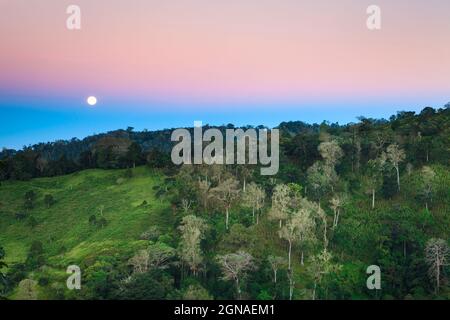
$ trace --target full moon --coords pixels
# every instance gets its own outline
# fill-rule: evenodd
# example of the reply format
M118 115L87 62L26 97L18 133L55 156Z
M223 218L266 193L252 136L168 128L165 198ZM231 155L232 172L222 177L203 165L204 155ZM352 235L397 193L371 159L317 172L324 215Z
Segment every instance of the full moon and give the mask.
M93 96L91 96L87 98L87 103L91 106L93 106L97 104L97 98Z

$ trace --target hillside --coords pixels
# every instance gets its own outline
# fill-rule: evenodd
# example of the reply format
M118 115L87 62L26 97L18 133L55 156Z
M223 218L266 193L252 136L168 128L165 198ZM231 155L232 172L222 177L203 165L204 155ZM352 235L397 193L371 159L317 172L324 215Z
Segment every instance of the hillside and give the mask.
M28 182L19 182L5 181L0 187L0 242L7 253L6 262L10 265L25 262L30 248L33 242L40 241L44 248L45 270L36 271L36 280L44 275L52 280L66 278L65 269L69 264L78 264L102 256L125 256L130 255L143 246L146 241L139 240L140 235L154 225L164 231L170 224L170 216L166 202L155 199L155 192L152 188L161 182L162 176L145 167L140 167L132 170L132 177L126 177L127 170L106 171L97 169L84 171L65 176L34 179ZM32 190L36 195L34 208L27 210L23 208L24 195ZM106 226L94 225L88 221L93 214L98 219L103 216L106 220ZM55 203L48 208L43 199L48 194L53 196ZM20 220L15 216L21 211L28 217ZM30 219L35 219L36 223L30 223Z
M104 139L75 163L63 155L59 160L46 162L38 150L26 149L0 161L0 296L15 299L217 299L449 299L450 223L450 108L436 110L426 107L420 114L401 112L387 120L360 118L358 123L342 126L326 123L310 126L300 122L285 122L280 125L280 170L275 176L261 176L259 165L174 165L166 152L152 150L146 152L138 143L117 137ZM67 267L74 264L82 269L81 290L70 290L66 287ZM368 270L378 270L379 285L367 286Z

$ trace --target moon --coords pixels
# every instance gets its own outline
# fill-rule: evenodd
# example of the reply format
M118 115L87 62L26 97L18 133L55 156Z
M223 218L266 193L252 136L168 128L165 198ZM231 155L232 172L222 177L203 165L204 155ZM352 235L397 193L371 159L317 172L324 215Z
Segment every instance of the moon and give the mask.
M93 106L97 104L97 98L94 96L89 96L87 99L87 103L91 106Z

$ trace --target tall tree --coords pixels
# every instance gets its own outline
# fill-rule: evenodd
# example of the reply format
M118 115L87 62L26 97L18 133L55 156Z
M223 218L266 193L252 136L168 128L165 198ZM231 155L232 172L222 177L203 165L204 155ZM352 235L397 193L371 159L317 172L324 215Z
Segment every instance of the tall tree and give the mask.
M197 275L201 265L203 261L203 257L200 245L201 240L204 238L204 234L207 229L207 225L204 219L197 217L193 215L189 215L184 217L179 228L181 232L181 238L180 247L179 253L181 260L187 264L195 277Z
M263 208L265 200L266 194L263 188L259 187L258 185L254 183L250 183L246 189L243 194L243 204L244 206L252 208L252 217L254 222L255 220L255 212L258 212L257 216L258 218L259 216L259 211ZM257 218L256 221L258 224L259 219Z
M232 280L235 282L237 293L237 298L241 300L241 287L240 282L246 275L250 271L256 269L253 257L248 253L244 251L239 251L236 253L232 253L218 256L217 260L221 268L223 275L222 279L227 280Z
M421 182L420 195L424 198L425 202L425 206L427 211L429 210L429 204L432 200L433 191L435 187L436 174L432 168L428 166L424 166L421 171Z
M310 188L307 190L311 190L310 194L320 203L323 197L325 197L329 192L334 190L334 185L337 180L337 175L333 167L329 166L325 162L321 161L316 161L307 171L307 181Z
M328 274L338 272L341 268L341 266L332 262L332 254L325 249L321 253L315 256L311 259L311 263L309 264L308 269L314 281L313 287L312 300L316 300L316 293L317 287L321 282L324 276Z
M429 276L435 280L435 287L436 293L439 293L440 283L442 271L442 267L449 265L450 253L449 246L445 240L441 239L432 238L427 242L425 250L426 260L429 267Z
M128 164L130 164L135 168L137 163L139 163L143 161L142 149L139 144L135 143L137 142L132 142L128 148L127 153L126 151L125 159Z
M3 261L5 256L5 250L0 245L0 301L2 298L6 287L7 281L6 274L3 273L2 270L4 267L8 267L6 263Z
M392 167L396 170L397 178L398 191L400 191L400 168L399 170L400 163L404 161L406 156L405 151L398 146L398 144L392 144L388 146L386 153L388 162L392 165Z
M285 258L277 256L270 255L267 259L270 265L273 272L273 282L276 283L277 283L277 274L279 269L285 265L286 265L286 261Z
M226 221L226 228L228 231L229 223L229 211L235 201L239 198L240 192L239 187L239 183L236 179L232 178L228 178L220 183L217 187L211 189L210 196L217 200L222 206L225 210Z
M269 219L274 220L278 220L280 230L282 227L282 222L288 218L291 209L290 207L292 202L291 193L291 189L286 184L280 184L275 186L272 197L272 206L269 212Z
M307 205L308 200L304 200L302 208L292 214L283 227L279 231L280 238L285 239L288 243L288 269L291 270L291 261L292 245L299 242L305 242L313 238L313 234L315 226L314 220L311 214L311 207ZM302 249L302 265L303 263L303 251Z
M383 172L387 159L386 153L382 152L380 156L375 159L368 160L368 171L370 182L371 191L372 197L372 209L376 208L375 207L376 191L381 187L383 180Z
M341 194L341 195L338 194L334 196L333 197L330 201L330 206L334 213L333 226L333 228L336 228L338 224L340 216L341 211L345 203L347 197L346 196Z
M334 168L344 154L337 141L335 140L331 140L333 141L323 142L319 145L318 150L325 162L325 164L329 166Z

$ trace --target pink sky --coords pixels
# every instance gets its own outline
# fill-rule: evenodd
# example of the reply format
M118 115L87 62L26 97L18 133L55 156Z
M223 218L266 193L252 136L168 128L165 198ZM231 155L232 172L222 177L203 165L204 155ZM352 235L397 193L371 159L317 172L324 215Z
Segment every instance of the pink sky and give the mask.
M334 0L231 0L223 1L201 0L0 0L0 89L16 95L61 96L73 96L91 94L121 99L158 99L176 102L183 101L273 101L313 101L317 99L347 99L354 97L404 96L409 98L429 96L448 98L450 91L450 0L398 0L394 1ZM66 29L66 7L70 4L80 5L82 13L82 31L70 31ZM371 4L378 4L382 10L382 30L373 32L366 28L366 7Z

